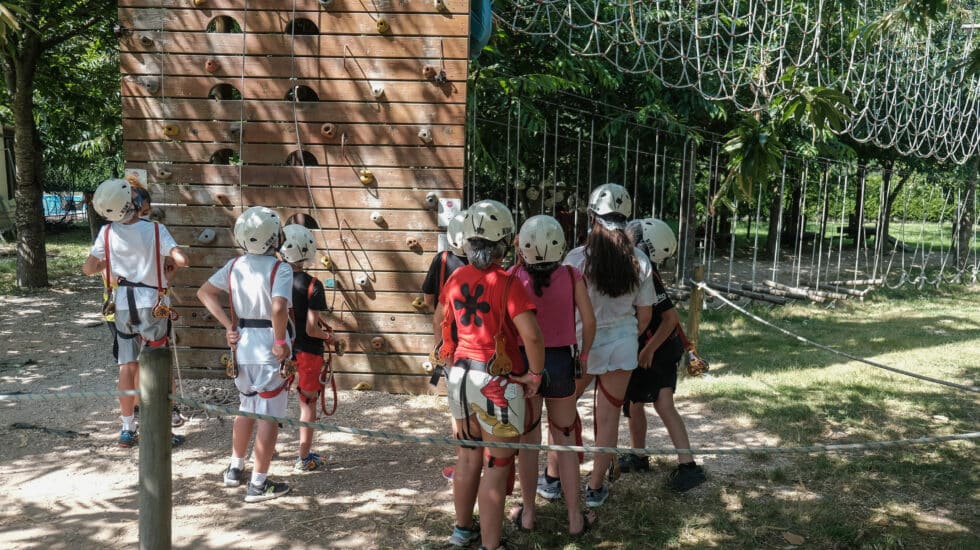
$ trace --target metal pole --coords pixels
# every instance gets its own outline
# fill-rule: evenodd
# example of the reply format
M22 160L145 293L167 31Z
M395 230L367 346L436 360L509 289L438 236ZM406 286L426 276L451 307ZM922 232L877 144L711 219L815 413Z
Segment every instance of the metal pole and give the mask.
M687 337L691 343L697 345L701 312L703 305L703 298L704 292L702 288L696 284L692 285L690 300L690 311L688 321ZM694 283L699 283L704 282L705 266L699 265L694 267L692 280L693 278Z
M168 396L171 372L171 354L168 348L145 349L140 356L139 380L140 386L141 422L139 449L139 550L170 550L171 543L172 490L170 404Z

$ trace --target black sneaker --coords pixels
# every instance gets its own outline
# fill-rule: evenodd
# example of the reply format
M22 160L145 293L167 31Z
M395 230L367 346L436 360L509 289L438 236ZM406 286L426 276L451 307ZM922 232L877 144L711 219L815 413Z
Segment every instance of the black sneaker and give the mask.
M671 490L679 493L687 491L696 487L706 481L706 475L702 467L698 465L690 466L680 465L668 475L667 485Z
M242 469L236 468L229 466L224 473L224 485L227 487L237 487L242 484L244 477L244 473Z
M617 461L621 472L624 473L636 472L649 470L649 461L647 457L634 454L628 454L624 455L620 455Z
M262 485L258 486L248 483L245 498L245 502L250 503L258 502L277 498L284 495L290 491L290 487L285 483L273 482L267 478Z
M185 422L185 420L181 414L177 406L174 406L172 410L171 420L171 424L174 428L182 426Z

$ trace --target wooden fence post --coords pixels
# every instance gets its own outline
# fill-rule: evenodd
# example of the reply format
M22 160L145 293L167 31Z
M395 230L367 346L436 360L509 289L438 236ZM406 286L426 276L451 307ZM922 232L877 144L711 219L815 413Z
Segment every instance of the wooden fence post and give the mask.
M703 304L703 297L704 293L703 289L695 284L692 284L690 299L690 312L688 320L688 326L687 335L688 339L691 343L696 345L698 340L700 317ZM704 281L704 276L705 268L702 264L694 267L692 279L694 283L700 283Z
M145 349L141 355L139 372L141 423L139 447L139 490L138 509L140 550L171 550L172 488L171 450L171 410L169 396L171 369L171 354L167 347Z

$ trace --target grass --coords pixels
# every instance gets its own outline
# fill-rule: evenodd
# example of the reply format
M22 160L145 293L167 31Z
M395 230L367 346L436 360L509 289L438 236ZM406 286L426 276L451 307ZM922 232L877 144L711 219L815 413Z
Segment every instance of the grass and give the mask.
M87 224L76 224L56 233L49 233L46 244L49 281L53 284L58 280L65 277L81 274L81 267L90 250L92 241ZM9 242L0 246L0 295L21 295L31 293L16 287L16 247L14 243Z

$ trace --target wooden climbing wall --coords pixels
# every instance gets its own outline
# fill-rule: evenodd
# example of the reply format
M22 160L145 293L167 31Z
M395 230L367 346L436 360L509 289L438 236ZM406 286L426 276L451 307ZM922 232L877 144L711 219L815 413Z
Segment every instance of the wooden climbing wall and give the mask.
M185 376L224 376L219 357L226 352L223 333L198 302L194 292L220 265L239 253L230 230L242 209L259 204L275 208L285 220L298 213L314 217L321 229L315 231L319 252L312 273L327 284L327 301L334 311L332 324L346 352L333 360L341 388L367 382L380 391L425 393L428 377L420 367L432 345L430 313L413 306L427 267L438 247L437 211L426 198L461 199L463 190L469 0L334 0L325 7L317 0L119 0L124 145L127 168L146 168L153 200L178 242L189 249L191 268L182 271L174 285L179 357ZM209 227L217 234L210 243L199 238ZM320 262L325 255L332 261L330 271ZM420 246L410 248L408 240L418 239ZM379 19L390 28L379 33Z

